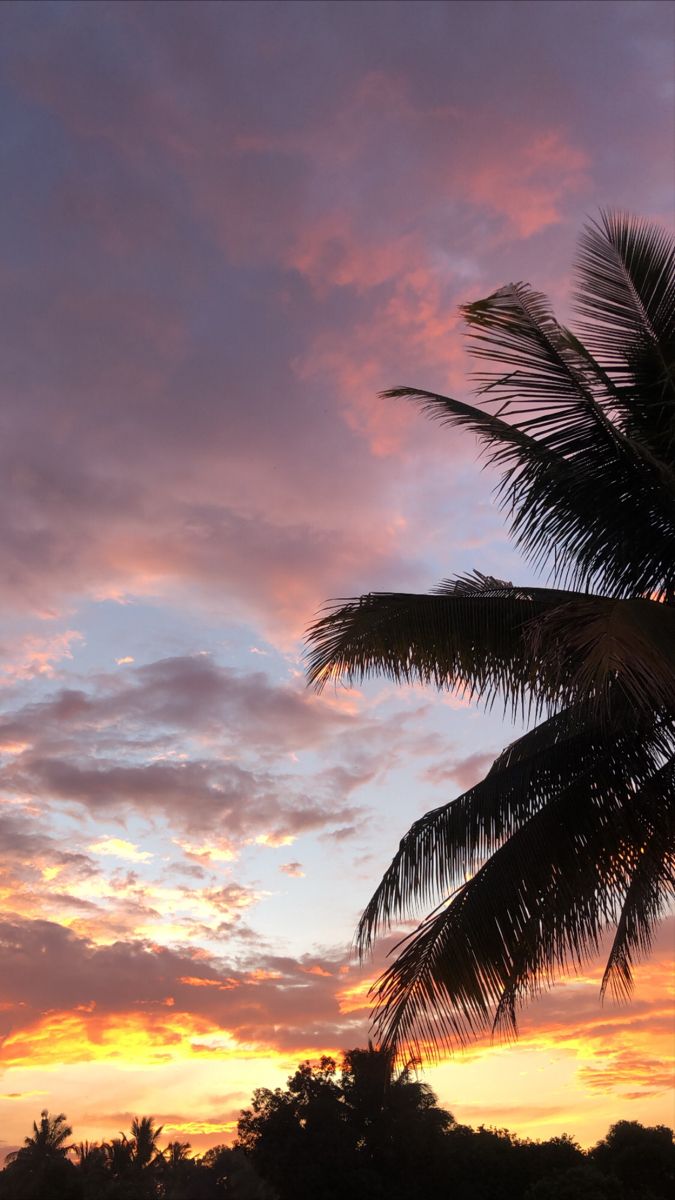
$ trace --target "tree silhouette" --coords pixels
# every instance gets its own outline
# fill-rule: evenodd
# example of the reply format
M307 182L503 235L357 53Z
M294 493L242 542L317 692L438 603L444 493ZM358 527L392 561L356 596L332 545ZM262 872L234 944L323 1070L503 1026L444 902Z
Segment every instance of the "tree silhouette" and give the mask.
M561 1174L537 1181L526 1193L525 1200L625 1200L623 1191L615 1179L605 1177L593 1167L588 1165L581 1165L569 1169Z
M334 1059L324 1056L316 1067L304 1062L281 1090L256 1089L251 1107L239 1118L237 1146L250 1156L262 1175L274 1185L283 1199L321 1196L333 1200L350 1192L368 1200L429 1195L441 1183L445 1133L454 1119L439 1107L430 1088L413 1077L410 1067L395 1073L392 1052L371 1047L345 1053L340 1071Z
M104 1151L108 1169L113 1178L119 1178L125 1176L131 1170L132 1160L132 1145L124 1134L118 1138L114 1138L104 1144Z
M278 1200L278 1194L271 1184L262 1179L250 1157L241 1149L234 1149L223 1145L219 1145L206 1152L202 1161L202 1166L211 1172L216 1192L209 1192L209 1196L227 1196L229 1200Z
M671 1200L674 1179L672 1131L661 1126L647 1128L635 1122L619 1121L588 1154L566 1135L543 1142L524 1141L503 1130L458 1126L409 1067L395 1071L392 1053L371 1047L346 1051L340 1067L328 1056L315 1065L303 1062L282 1090L257 1089L250 1108L242 1112L236 1147L216 1146L200 1157L190 1157L188 1143L170 1142L161 1152L156 1149L158 1130L151 1118L139 1119L133 1129L145 1151L134 1161L134 1139L123 1136L98 1145L82 1142L72 1149L74 1161L67 1159L69 1131L63 1114L51 1119L47 1113L0 1173L0 1200L336 1200L347 1196L359 1200Z
M82 1184L82 1189L85 1196L92 1195L102 1195L107 1181L109 1161L107 1146L86 1141L77 1144L74 1153Z
M39 1122L33 1122L33 1133L25 1139L22 1147L7 1156L5 1172L9 1186L6 1193L20 1200L41 1200L49 1196L59 1196L66 1200L78 1196L78 1181L75 1168L68 1158L72 1131L63 1113L51 1117L48 1110L42 1110Z
M46 1161L60 1161L65 1160L71 1147L67 1143L73 1132L67 1121L65 1114L50 1116L47 1109L42 1110L39 1124L33 1121L33 1134L25 1138L23 1146L19 1150L8 1155L8 1162L17 1161L39 1163Z
M499 361L499 369L481 373L479 394L499 412L405 386L385 394L415 400L434 418L477 434L491 464L502 470L498 491L516 542L538 567L548 564L555 588L512 584L477 572L443 582L432 595L372 594L335 606L310 629L309 675L315 686L382 673L400 684L415 681L459 690L489 706L499 698L514 712L544 719L500 754L481 783L413 824L362 917L358 937L364 953L382 927L438 899L440 904L409 939L376 988L377 1027L384 1044L416 1043L424 1050L460 1044L491 1028L515 1033L518 1007L564 971L577 969L596 953L605 930L615 930L602 987L626 996L632 985L631 963L650 949L654 928L673 895L675 724L675 246L660 228L629 217L605 214L582 234L575 299L579 322L576 335L556 320L545 297L519 282L463 308L476 356Z
M142 1170L148 1167L157 1159L159 1152L157 1143L162 1132L163 1126L155 1126L153 1117L134 1117L131 1124L131 1136L130 1140L131 1152L131 1161L135 1168Z
M611 1126L605 1138L594 1147L589 1156L594 1165L602 1170L604 1174L613 1176L620 1182L625 1200L656 1200L675 1192L675 1151L673 1147L672 1131L665 1126L645 1127L635 1121L620 1121Z

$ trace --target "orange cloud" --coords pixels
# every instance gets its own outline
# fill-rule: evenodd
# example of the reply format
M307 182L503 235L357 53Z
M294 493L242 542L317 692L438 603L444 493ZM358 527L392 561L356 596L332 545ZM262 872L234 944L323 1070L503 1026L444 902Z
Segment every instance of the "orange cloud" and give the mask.
M3 1043L2 1062L5 1069L21 1066L52 1066L92 1061L113 1061L147 1065L164 1062L177 1057L190 1057L193 1038L204 1035L213 1028L210 1022L181 1014L180 1020L147 1014L118 1014L113 1018L93 1014L53 1013L47 1015L29 1028L8 1036Z
M233 979L228 979L224 981L200 977L187 976L179 978L179 982L188 986L195 987L206 987L224 991L230 990L241 985L240 981Z
M368 1013L372 1007L372 999L369 999L369 992L376 979L368 978L341 990L337 994L340 1012L345 1013L359 1012Z

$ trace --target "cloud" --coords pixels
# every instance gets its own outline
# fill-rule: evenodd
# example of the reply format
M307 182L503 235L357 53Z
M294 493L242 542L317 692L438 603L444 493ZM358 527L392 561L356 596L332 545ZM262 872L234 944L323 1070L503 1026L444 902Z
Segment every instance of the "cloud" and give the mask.
M301 833L353 826L362 813L355 798L362 787L392 770L404 753L423 754L436 742L418 734L424 706L385 713L362 710L352 695L346 703L313 695L299 680L277 683L261 672L244 673L227 668L202 654L130 666L124 673L93 675L83 687L60 689L38 701L6 712L0 720L0 746L6 750L0 781L6 795L39 803L84 807L95 819L125 818L135 813L172 822L175 842L196 860L228 861L245 840L272 846L288 845ZM137 854L127 839L109 833L90 847L100 853Z
M302 864L296 861L292 861L287 863L280 865L279 870L290 877L297 878L304 878L305 874Z
M675 1063L672 1058L666 1059L628 1049L620 1050L608 1053L602 1062L594 1062L579 1069L579 1078L588 1090L605 1095L612 1093L626 1100L635 1100L671 1092L675 1075Z
M18 972L8 984L0 1024L6 1036L2 1058L5 1065L19 1061L31 1046L39 1062L73 1061L124 1053L124 1032L143 1040L149 1054L160 1055L179 1047L182 1053L228 1052L240 1045L287 1051L349 1043L356 1036L358 1024L342 1015L334 993L334 979L345 960L256 956L255 966L218 965L202 953L177 952L165 947L137 941L98 947L58 925L44 921L4 921L0 923L0 967ZM113 1035L116 1024L120 1031L119 1043Z
M112 836L106 836L89 845L90 851L99 855L114 857L133 862L148 862L153 856L150 852L142 851L134 843Z
M490 751L473 753L463 757L447 756L425 768L421 776L426 781L438 785L451 781L463 791L467 790L481 780L488 771L494 760L496 754Z
M18 806L7 811L3 805L0 809L0 892L14 911L31 915L54 913L65 915L67 911L90 906L85 899L65 894L71 889L86 887L96 875L96 868L91 856L67 845L57 836L45 830L44 823L33 814Z
M0 646L0 681L11 684L37 677L53 678L56 674L57 664L73 659L73 649L83 641L83 634L76 630L65 630L60 632L44 635L24 634L12 640L10 645Z
M160 660L128 670L122 675L94 677L89 690L64 689L5 718L0 726L2 740L31 739L45 744L51 731L61 739L72 730L105 729L119 725L136 730L159 727L188 734L198 732L203 739L224 734L240 741L245 731L247 744L262 752L268 748L278 754L319 745L340 730L355 727L355 717L339 708L323 704L301 684L273 684L263 672L242 673L220 665L204 654Z
M76 29L49 15L48 52L30 23L13 14L12 104L31 108L24 139L11 147L16 196L8 220L6 359L13 419L3 446L14 502L1 516L4 605L42 610L76 595L120 597L131 593L219 603L225 591L229 612L261 623L276 640L296 638L324 598L384 586L408 586L423 570L410 549L424 530L412 503L421 448L439 472L449 457L464 465L475 457L471 438L437 438L410 408L377 400L378 389L402 381L463 388L466 366L456 315L456 304L530 270L552 277L568 264L568 224L594 203L593 148L588 146L588 80L597 70L598 30L587 28L585 66L562 72L554 61L533 106L526 69L516 88L485 28L467 14L433 13L413 27L402 10L384 42L365 18L356 53L354 24L331 13L330 49L309 11L300 22L314 49L311 71L292 68L298 49L272 14L274 50L264 51L266 87L252 92L248 80L259 76L258 28L243 16L236 47L225 18L203 12L189 29L190 59L177 11L158 28L136 11L111 18L111 38L83 19ZM539 17L519 35L518 53L524 66L548 44ZM37 149L48 137L54 161L49 189L33 187ZM625 79L637 80L619 28L611 41ZM472 45L470 55L451 52L452 69L438 47ZM474 102L475 78L467 63L481 63L480 103ZM266 98L275 79L284 103L273 109ZM550 16L561 43L570 43L558 16ZM606 128L594 136L601 150L608 142ZM536 241L550 234L545 256Z

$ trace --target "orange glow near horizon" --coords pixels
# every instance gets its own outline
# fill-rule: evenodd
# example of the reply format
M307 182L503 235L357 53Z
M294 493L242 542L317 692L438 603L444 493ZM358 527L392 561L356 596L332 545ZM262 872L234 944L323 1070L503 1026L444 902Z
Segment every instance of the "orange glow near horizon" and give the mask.
M673 1081L672 1010L673 980L668 961L657 958L639 971L637 1006L598 1006L598 974L571 980L545 995L524 1013L520 1040L510 1045L491 1044L489 1038L424 1070L424 1075L459 1121L509 1126L514 1132L545 1137L564 1129L589 1145L607 1129L607 1101L620 1116L623 1104L647 1123L663 1119L663 1105ZM279 1083L304 1059L317 1060L324 1052L340 1058L336 1047L309 1044L303 1039L282 1049L273 1042L242 1042L212 1019L168 1007L161 1012L100 1015L92 1005L88 1011L53 1013L5 1038L1 1061L6 1078L34 1079L41 1069L67 1077L95 1065L98 1072L170 1072L194 1071L199 1078L227 1069L242 1080L238 1108L245 1107L250 1092L272 1076ZM224 1121L209 1116L208 1102L200 1101L189 1117L167 1120L167 1131L196 1137L200 1148L231 1138L236 1128L236 1111ZM371 981L364 979L344 989L335 978L336 998L340 1013L362 1011ZM210 990L217 981L185 977L180 983ZM40 1089L16 1088L16 1096L27 1100ZM153 1109L161 1123L162 1107L154 1101ZM323 984L329 973L312 976Z

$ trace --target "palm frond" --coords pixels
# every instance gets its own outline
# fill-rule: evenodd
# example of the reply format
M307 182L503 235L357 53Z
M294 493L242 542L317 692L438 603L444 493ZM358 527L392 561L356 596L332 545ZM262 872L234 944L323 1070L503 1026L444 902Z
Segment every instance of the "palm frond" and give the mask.
M671 758L642 789L642 798L645 803L645 815L649 820L649 826L626 894L602 981L601 993L603 997L609 987L617 999L628 998L633 990L632 965L635 960L646 957L652 947L654 930L658 922L667 912L675 890L675 828L672 799L675 782L675 758Z
M484 574L477 569L462 575L444 580L431 591L433 595L450 595L454 596L463 595L505 596L513 597L514 589L512 582L498 579Z
M559 669L559 697L586 695L597 708L606 707L609 695L623 694L635 712L675 711L675 607L649 599L617 599L594 596L577 596L548 611L530 626L531 650L534 659L550 680Z
M589 223L581 237L577 270L576 308L580 317L579 332L584 342L602 363L617 385L616 398L623 428L632 437L638 436L672 467L675 448L675 243L669 232L655 224L618 213L602 212L599 221Z
M477 373L478 394L500 404L500 411L511 417L526 419L517 422L526 432L563 455L592 444L597 453L606 441L611 446L622 439L605 408L607 397L601 392L595 392L589 382L586 362L555 318L547 298L523 283L515 283L502 288L484 299L461 306L460 310L469 328L469 350L475 358L499 361L500 370Z
M375 672L399 682L421 682L442 689L455 688L489 705L500 695L511 703L514 712L532 704L537 709L556 702L560 671L556 663L555 685L549 688L545 673L532 658L528 630L531 623L576 594L549 589L512 588L501 583L472 589L464 576L457 587L447 580L436 594L374 593L338 603L308 629L308 680L320 691L329 680L362 680Z
M485 778L460 796L416 821L403 839L388 869L361 917L355 942L363 957L380 930L459 889L493 853L537 813L574 787L578 795L614 794L628 775L634 782L650 778L656 764L673 752L672 724L667 717L656 723L651 712L611 725L600 719L592 706L580 704L558 714L526 733L498 756ZM528 870L526 859L518 864L520 872Z
M514 539L538 568L549 564L553 578L567 587L597 587L619 596L660 593L668 587L675 559L675 471L639 442L631 441L617 429L611 436L579 400L579 411L560 410L557 402L546 408L541 399L533 403L534 413L528 420L502 417L444 395L410 387L398 387L382 393L384 397L409 399L419 402L423 412L445 424L467 428L479 437L488 464L502 471L496 491L497 500L508 515Z
M481 783L412 825L362 918L357 939L363 951L381 927L440 897L443 902L406 942L375 991L377 1024L386 1046L412 1042L453 1045L486 1030L515 1031L518 1005L596 951L607 928L617 926L603 985L625 995L631 987L631 962L650 947L653 928L672 892L675 672L675 246L670 235L650 223L605 212L581 237L576 304L581 323L576 333L557 322L545 296L518 282L463 308L475 357L499 363L478 375L481 402L499 404L498 413L426 390L398 387L382 394L416 401L429 416L477 435L487 463L500 471L497 494L517 544L565 590L515 585L477 571L442 582L432 595L377 593L335 603L309 630L309 679L319 691L328 680L361 680L372 674L457 690L489 706L499 697L513 714L545 714L548 719L507 748Z
M331 679L361 680L377 672L400 682L418 681L441 689L455 688L489 706L499 696L511 704L513 712L542 711L573 705L581 695L606 712L621 694L643 710L675 709L675 607L645 599L624 600L544 588L519 587L475 572L441 584L432 594L376 593L338 604L308 630L310 680L319 690Z
M427 919L403 945L402 951L375 986L376 1026L384 1045L426 1046L428 1054L441 1045L451 1049L491 1030L515 1034L517 1006L551 984L556 976L578 969L597 953L605 930L617 921L640 859L648 830L657 827L664 813L658 807L647 824L639 794L616 773L609 796L603 787L589 795L574 784L554 802L538 812L500 847L444 908Z

